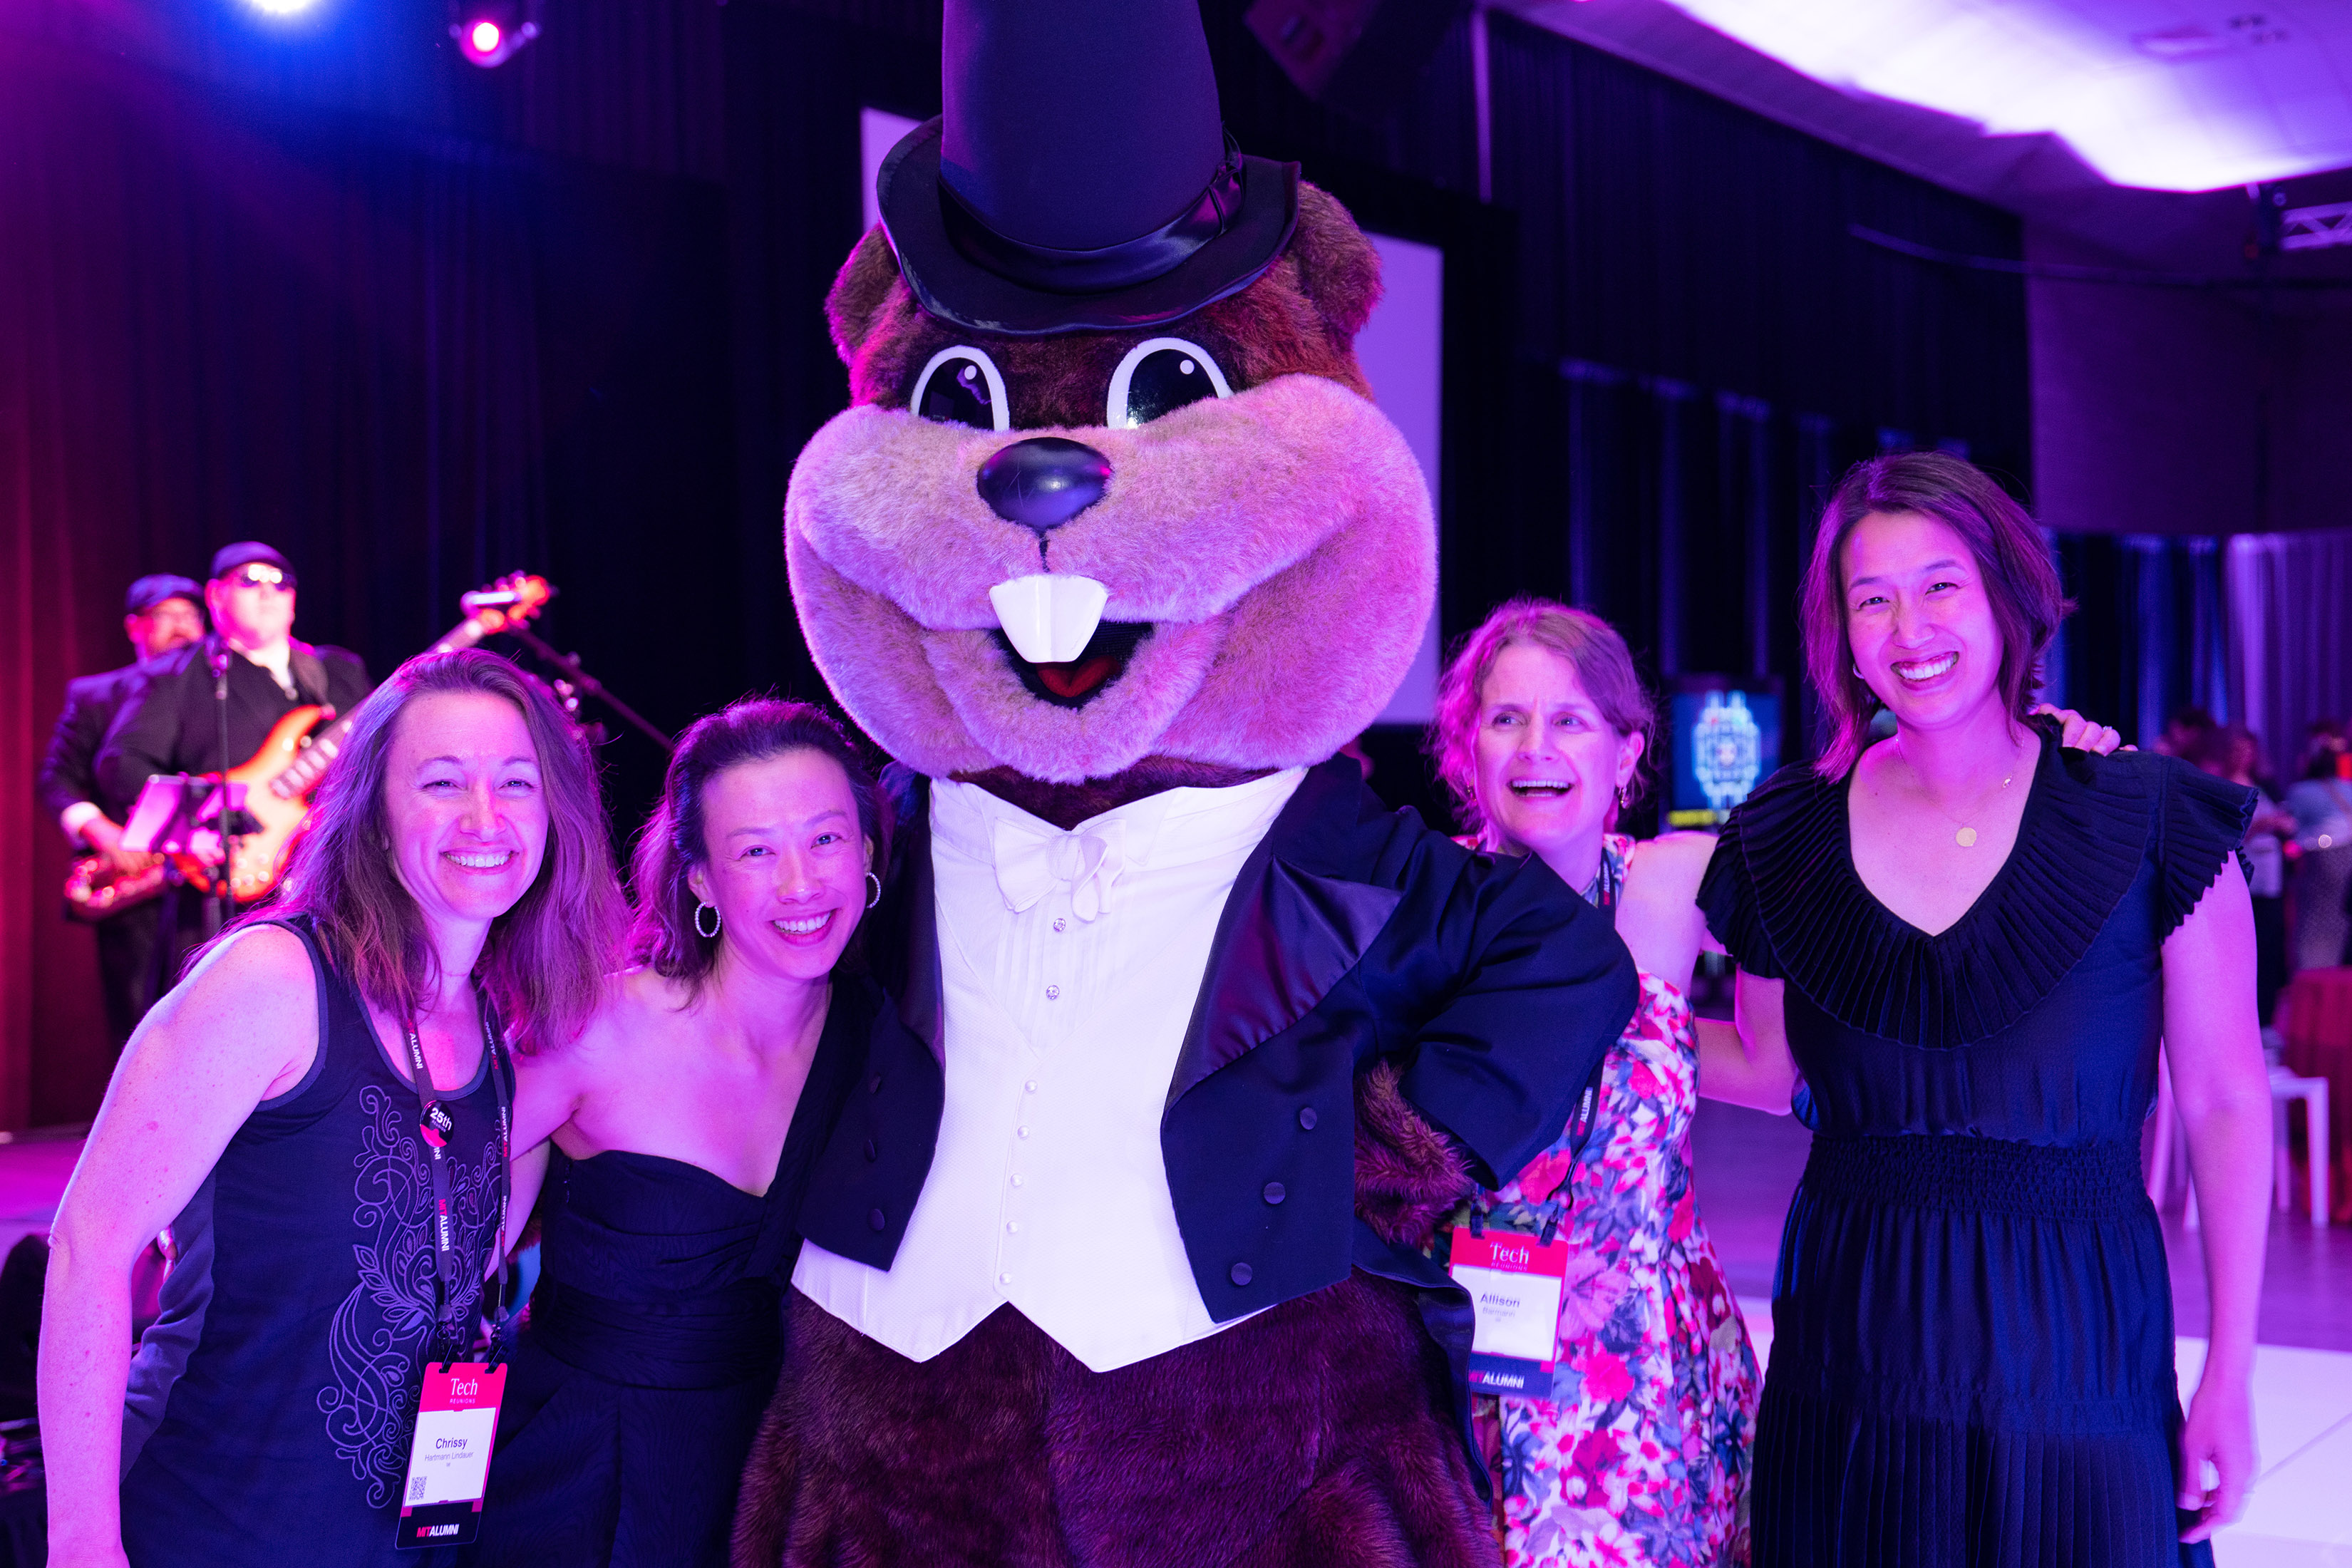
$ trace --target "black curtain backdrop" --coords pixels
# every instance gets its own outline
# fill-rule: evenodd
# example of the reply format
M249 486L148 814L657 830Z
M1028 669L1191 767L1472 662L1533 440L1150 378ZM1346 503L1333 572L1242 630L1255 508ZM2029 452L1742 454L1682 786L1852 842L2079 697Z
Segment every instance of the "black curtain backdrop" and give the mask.
M543 629L660 725L675 728L761 678L746 655L747 576L735 531L723 190L326 115L236 103L94 55L0 37L0 477L8 526L10 655L0 765L27 781L68 677L123 663L120 595L132 574L166 569L198 576L219 543L257 536L285 549L301 576L298 633L359 649L379 676L456 622L462 591L518 567L544 572L562 591ZM0 1120L16 1126L88 1116L108 1071L88 936L57 915L66 846L21 784L7 795ZM606 748L614 794L635 811L658 786L659 752L625 734Z
M10 565L0 765L26 781L68 676L120 663L121 586L142 571L197 572L219 542L257 535L280 543L302 569L301 632L357 648L381 674L455 620L457 593L507 569L541 570L562 590L544 630L665 729L751 689L823 696L791 616L777 537L782 498L796 452L846 398L820 306L859 228L858 109L926 116L939 108L937 0L571 0L549 7L549 34L498 72L458 63L427 0L344 0L302 31L269 37L236 7L0 0L0 496ZM1584 601L1621 624L1652 672L1774 673L1798 687L1791 595L1822 490L1850 460L1886 448L1945 444L2025 482L2024 307L2017 281L1927 268L1853 241L1853 222L1976 254L2018 255L2016 221L1503 16L1488 16L1493 203L1478 200L1478 123L1466 19L1394 114L1374 124L1327 112L1301 99L1240 23L1244 0L1208 0L1203 11L1230 128L1251 152L1295 159L1371 227L1444 249L1441 623L1451 639L1514 592ZM88 940L55 914L65 846L21 787L7 798L0 902L0 1125L87 1116L106 1072ZM617 823L633 828L658 786L659 752L620 731L604 752ZM1383 736L1377 784L1403 800L1429 800L1404 735Z

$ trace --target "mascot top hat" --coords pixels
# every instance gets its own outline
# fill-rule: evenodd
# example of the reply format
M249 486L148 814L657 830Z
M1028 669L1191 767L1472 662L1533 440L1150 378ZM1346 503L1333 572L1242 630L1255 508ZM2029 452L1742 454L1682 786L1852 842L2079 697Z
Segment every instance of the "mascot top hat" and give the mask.
M936 318L976 330L1018 335L1147 327L1172 321L1244 289L1273 264L1297 221L1297 166L1238 154L1221 130L1215 85L1193 0L1031 0L1014 6L950 4L945 12L944 114L905 138L881 170L878 200L900 269L925 310Z
M857 724L896 757L932 778L993 778L1038 816L1070 821L1157 788L1227 782L1327 759L1378 716L1419 647L1435 593L1434 528L1425 483L1404 439L1372 405L1352 343L1379 296L1378 257L1342 208L1288 165L1240 155L1227 144L1193 0L947 0L944 115L902 141L880 174L882 219L843 268L827 305L855 404L812 439L796 466L785 505L786 547L796 611L815 663Z

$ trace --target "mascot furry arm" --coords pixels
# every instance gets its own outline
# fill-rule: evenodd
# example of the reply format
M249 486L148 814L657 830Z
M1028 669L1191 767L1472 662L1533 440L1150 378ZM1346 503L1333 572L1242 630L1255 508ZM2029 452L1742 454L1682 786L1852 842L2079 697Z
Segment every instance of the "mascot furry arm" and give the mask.
M1351 345L1378 296L1377 256L1336 201L1224 142L1193 0L949 0L945 112L895 150L880 180L884 222L850 257L828 304L855 400L803 453L786 501L786 553L803 632L842 705L890 752L901 833L870 946L897 1005L877 1026L865 1079L813 1173L786 1324L787 1366L743 1483L739 1563L1475 1564L1494 1557L1464 1425L1469 1305L1426 1252L1438 1215L1556 1138L1574 1096L1633 1007L1633 969L1612 928L1538 863L1491 865L1376 801L1339 747L1378 714L1417 647L1433 595L1433 533L1425 485L1402 437L1373 406ZM1043 984L1073 942L1089 943L1084 990Z

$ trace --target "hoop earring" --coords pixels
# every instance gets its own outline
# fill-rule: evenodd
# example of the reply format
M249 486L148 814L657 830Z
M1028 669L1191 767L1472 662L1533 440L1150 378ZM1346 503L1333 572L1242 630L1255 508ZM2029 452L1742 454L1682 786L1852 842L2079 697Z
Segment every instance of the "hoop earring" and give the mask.
M1866 683L1866 679L1859 668L1858 663L1853 663L1851 667L1854 678Z
M707 940L718 937L723 925L723 918L712 904L699 901L692 921L698 934ZM703 916L707 912L714 918L709 930L704 929Z
M869 870L866 875L866 879L871 885L871 893L866 902L866 909L870 910L877 907L882 896L882 887L878 875Z

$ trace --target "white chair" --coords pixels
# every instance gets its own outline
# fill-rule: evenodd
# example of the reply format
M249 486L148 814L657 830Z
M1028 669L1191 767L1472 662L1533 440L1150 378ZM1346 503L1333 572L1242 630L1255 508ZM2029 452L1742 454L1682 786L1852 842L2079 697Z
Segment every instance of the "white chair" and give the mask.
M2292 1170L2287 1140L2289 1101L2300 1100L2305 1108L2309 1152L2309 1182L2312 1224L2324 1227L2330 1222L2329 1082L2324 1078L2302 1078L2279 1066L2270 1068L2270 1079L2273 1120L2273 1196L2275 1207L2284 1212L2292 1209ZM2185 1140L2169 1081L2168 1062L2160 1050L2158 1091L2150 1142L2149 1195L2160 1209L2168 1199L2176 1163L2188 1195L2182 1223L2191 1229L2199 1224L2197 1199L2186 1156Z

